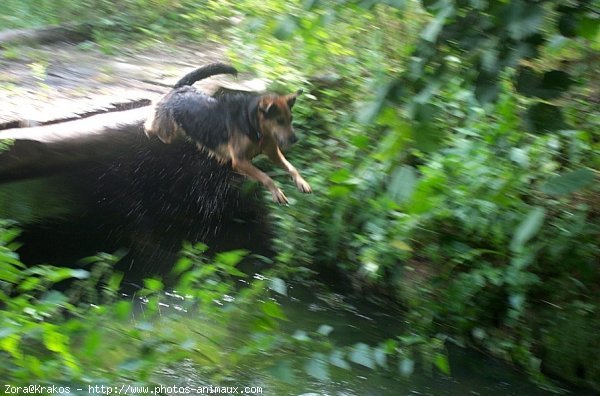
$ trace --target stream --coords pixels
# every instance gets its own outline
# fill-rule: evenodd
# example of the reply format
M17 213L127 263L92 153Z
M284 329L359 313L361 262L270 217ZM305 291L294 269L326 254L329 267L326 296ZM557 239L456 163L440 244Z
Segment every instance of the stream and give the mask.
M173 148L179 152L165 154L161 159L156 153L142 152L106 163L96 163L62 174L0 185L0 217L17 220L24 229L19 241L24 243L18 252L26 264L49 263L57 265L76 265L78 260L101 251L112 252L125 247L128 252L119 264L129 284L133 286L146 276L167 273L174 262L183 240L204 241L215 251L243 248L265 256L272 254L269 244L269 226L265 218L265 206L259 198L261 190L240 194L244 187L239 179L222 168L197 160L195 149ZM240 373L246 383L263 387L263 394L332 395L439 395L535 396L551 394L532 385L524 374L504 363L472 350L448 345L451 376L438 374L426 375L418 370L407 379L394 370L374 369L353 365L352 370L334 370L330 381L320 381L307 375L300 375L285 391L275 387L272 373L260 370ZM289 320L282 331L314 331L323 324L333 327L330 337L337 345L345 346L360 343L375 345L386 339L395 337L405 325L400 312L390 307L383 307L344 292L337 284L320 284L318 289L297 284L288 284L288 295L279 299ZM175 384L202 383L202 378L190 367L183 365L180 369L165 375L169 382ZM243 269L251 274L260 272L261 263ZM585 395L593 393L572 389L574 394ZM196 171L184 172L182 163ZM288 358L293 361L302 358L292 355Z

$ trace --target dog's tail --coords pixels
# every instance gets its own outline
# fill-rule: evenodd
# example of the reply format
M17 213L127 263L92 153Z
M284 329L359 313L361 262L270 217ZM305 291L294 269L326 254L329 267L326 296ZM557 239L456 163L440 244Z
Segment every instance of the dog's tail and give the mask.
M214 75L223 74L228 74L237 75L237 70L232 66L221 63L214 63L207 65L203 66L189 73L183 77L175 84L173 88L178 88L184 86L188 86L193 84L197 81L207 78Z

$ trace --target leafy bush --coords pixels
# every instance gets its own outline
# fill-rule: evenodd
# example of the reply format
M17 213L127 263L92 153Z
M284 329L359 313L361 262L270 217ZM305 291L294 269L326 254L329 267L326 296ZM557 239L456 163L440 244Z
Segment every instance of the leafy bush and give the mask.
M232 55L241 64L266 77L279 77L278 84L293 89L302 84L311 94L299 102L297 127L304 139L290 155L312 185L316 195L297 198L287 210L274 210L279 261L292 267L332 267L362 288L376 288L404 300L415 331L426 339L440 332L480 345L523 366L541 381L538 334L553 324L546 317L560 313L558 307L575 302L594 305L597 300L598 260L597 191L598 143L592 133L600 126L592 108L593 74L587 59L598 47L588 41L598 36L598 19L586 2L576 2L566 7L559 2L423 2L425 11L413 2L373 2L327 5L319 2L287 3L280 18L257 15L230 31L236 42ZM582 375L568 378L597 387L599 378ZM577 27L571 35L564 32L564 23L573 16ZM594 363L579 360L580 367Z
M25 267L14 252L16 228L4 228L0 234L0 299L2 306L0 341L1 368L4 379L16 385L34 382L44 384L102 384L119 383L160 385L160 372L178 362L186 362L212 378L221 380L238 367L242 358L277 350L286 339L273 331L285 317L278 304L268 297L267 279L257 280L248 287L238 291L233 279L247 276L235 267L248 252L234 251L218 254L212 262L207 262L202 253L207 248L202 245L186 245L173 273L177 277L176 292L168 292L160 279L145 279L143 288L128 300L118 293L123 274L114 272L112 267L118 256L100 254L82 261L88 269L74 269L43 265ZM238 332L249 334L248 338L237 337ZM271 338L271 343L264 343L265 337ZM258 346L257 338L264 339ZM250 305L259 309L247 309Z

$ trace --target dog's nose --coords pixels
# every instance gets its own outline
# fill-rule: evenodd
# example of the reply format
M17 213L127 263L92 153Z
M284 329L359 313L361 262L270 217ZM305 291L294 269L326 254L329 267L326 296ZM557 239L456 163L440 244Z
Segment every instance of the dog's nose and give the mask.
M298 140L297 136L295 135L296 134L292 135L290 139L290 143L293 144L297 142Z

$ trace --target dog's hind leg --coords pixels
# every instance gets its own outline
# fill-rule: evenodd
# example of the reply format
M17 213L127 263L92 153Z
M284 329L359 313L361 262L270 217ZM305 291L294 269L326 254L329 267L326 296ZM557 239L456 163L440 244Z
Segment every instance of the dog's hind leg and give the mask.
M307 193L312 193L312 190L310 186L303 178L298 171L285 157L279 148L275 146L275 148L267 153L268 157L276 164L283 168L289 173L300 192Z
M171 110L164 108L160 103L154 109L153 107L152 112L145 122L143 126L144 131L147 137L157 136L163 143L170 143L183 134L179 126L174 118Z

